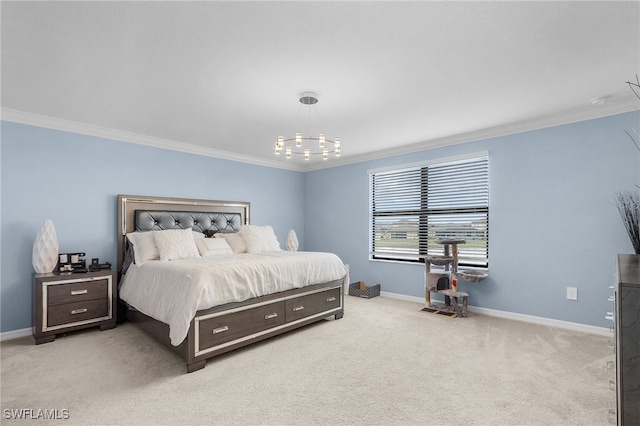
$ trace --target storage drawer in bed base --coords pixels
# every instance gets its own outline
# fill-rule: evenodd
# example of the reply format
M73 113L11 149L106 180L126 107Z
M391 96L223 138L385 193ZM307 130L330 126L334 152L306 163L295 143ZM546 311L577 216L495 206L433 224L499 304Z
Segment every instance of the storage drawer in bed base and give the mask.
M207 312L202 312L192 320L189 334L181 344L177 346L172 345L169 338L169 326L146 315L131 307L127 308L127 319L135 323L146 332L158 340L186 361L187 372L193 372L204 367L207 359L289 331L323 319L330 316L335 315L336 319L341 318L344 311L344 294L342 280L337 280L333 282L317 285L312 288L302 288L288 291L281 295L272 295L264 296L258 301L251 301L241 302L233 307L221 306ZM280 318L286 317L284 310L287 301L303 300L317 296L321 293L325 294L326 311L315 312L305 309L307 316L294 320L285 318L285 323L265 329L249 329L248 334L222 343L210 342L210 346L206 346L199 337L201 324L205 321L239 313L261 307L270 308L278 305L282 307L283 313ZM335 300L329 300L336 295L340 296ZM269 311L265 316L274 313Z
M293 296L285 298L285 318L287 323L291 323L301 319L315 316L315 314L328 311L342 306L341 299L341 287L335 287L337 288L316 291L307 293L299 296Z
M281 302L269 301L222 313L195 318L195 336L197 337L196 350L196 356L199 354L198 347L214 347L231 341L235 341L246 336L261 332L278 326L284 324L285 318L283 307Z
M195 356L200 356L232 346L240 343L249 341L281 330L292 329L296 326L302 323L308 322L314 319L327 317L336 313L340 312L343 308L337 308L314 315L303 318L299 320L287 323L274 327L249 335L214 346L200 350L198 338L196 333L196 349Z
M341 312L343 308L342 286L334 286L315 290L264 302L241 307L217 313L200 316L194 319L195 357L201 356L249 341L259 339L264 336L295 328L306 323ZM229 339L225 337L225 333L233 332L233 316L242 315L250 317L252 312L257 312L255 327L256 331L237 338ZM293 317L287 312L285 321L284 307L291 307L293 302L300 300L321 300L326 301L326 309L320 311L316 308L304 316L300 313ZM264 313L272 311L278 313L282 312L281 320L277 318L267 318L271 315ZM279 321L269 326L264 325L269 321ZM220 335L220 340L211 336ZM228 318L231 325L225 325Z

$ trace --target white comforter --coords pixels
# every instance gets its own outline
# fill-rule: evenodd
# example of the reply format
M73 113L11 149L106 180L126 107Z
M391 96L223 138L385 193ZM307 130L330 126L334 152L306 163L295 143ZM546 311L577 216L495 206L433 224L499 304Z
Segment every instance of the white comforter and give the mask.
M253 254L234 254L169 261L149 261L140 266L132 264L124 276L120 289L120 298L143 313L169 325L171 343L176 346L182 342L188 333L190 322L195 316L196 311L227 303L242 301L264 295L345 278L348 270L336 255L331 253L278 251Z

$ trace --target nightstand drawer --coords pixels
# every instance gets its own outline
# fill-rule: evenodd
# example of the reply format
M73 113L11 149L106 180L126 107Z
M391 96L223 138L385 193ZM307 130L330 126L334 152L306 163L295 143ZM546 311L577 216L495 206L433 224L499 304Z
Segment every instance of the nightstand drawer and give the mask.
M73 283L48 286L48 306L51 306L97 299L108 299L109 282L106 278L102 280L88 281Z
M78 322L99 318L103 318L108 316L108 304L109 300L105 297L100 299L90 300L52 306L48 308L47 317L47 323L48 327L53 327L64 324L68 324Z

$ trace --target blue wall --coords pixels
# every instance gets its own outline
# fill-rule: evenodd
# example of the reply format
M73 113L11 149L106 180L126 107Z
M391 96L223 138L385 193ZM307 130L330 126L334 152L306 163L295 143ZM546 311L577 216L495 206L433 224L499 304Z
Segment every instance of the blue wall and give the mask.
M304 248L303 177L302 173L223 160L8 122L2 122L1 137L1 237L0 328L2 332L32 327L32 274L31 255L33 242L44 220L53 219L61 252L85 251L88 260L93 257L116 264L117 240L117 194L124 194L245 201L250 201L251 224L272 225L283 247L289 229L295 229Z
M624 114L410 154L305 173L305 191L309 195L304 202L306 249L333 251L350 265L351 281L382 284L382 291L424 298L423 278L424 265L368 261L368 169L398 165L489 150L490 162L490 255L489 278L476 285L461 281L460 288L470 292L469 304L480 307L604 327L608 325L603 315L613 307L607 300L613 280L616 253L634 253L614 203L614 192L629 189L640 183L640 154L621 129L640 128L640 113ZM578 287L578 301L566 300L566 286Z
M607 299L613 279L615 254L633 252L615 206L614 193L640 183L640 155L621 129L640 128L640 113L636 112L410 154L305 173L292 172L2 121L1 164L0 332L32 327L32 243L45 218L54 220L61 251L86 251L87 258L96 257L116 263L116 197L118 193L175 197L251 201L251 221L255 224L271 224L283 246L289 229L294 228L305 250L334 251L350 266L351 279L382 284L382 291L423 298L423 265L368 261L368 169L389 166L489 150L491 178L490 225L490 278L478 284L461 283L461 288L471 292L470 304L481 307L605 327L604 313L612 308ZM566 286L578 287L578 301L566 300Z

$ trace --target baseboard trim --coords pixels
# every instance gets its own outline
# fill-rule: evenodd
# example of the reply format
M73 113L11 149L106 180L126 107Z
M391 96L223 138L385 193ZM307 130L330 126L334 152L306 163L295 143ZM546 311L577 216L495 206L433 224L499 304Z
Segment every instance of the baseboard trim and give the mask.
M555 327L580 332L605 336L611 336L611 332L608 328L592 326L576 323L522 314L479 307L468 305L469 311L485 315L519 321ZM23 329L4 332L0 333L0 342L33 335L32 328ZM425 300L422 298L381 291L381 296L423 304Z
M612 334L609 328L592 326L583 324L535 316L474 306L469 305L468 310L479 314L513 320L543 325L585 333L606 336L611 336ZM424 304L424 299L417 297L381 291L381 296L397 299Z
M33 332L32 328L26 328L24 329L14 330L0 333L0 342L19 338L24 337L30 336L34 333Z

